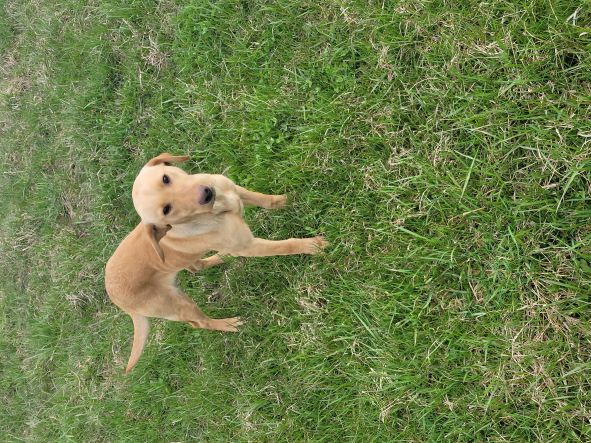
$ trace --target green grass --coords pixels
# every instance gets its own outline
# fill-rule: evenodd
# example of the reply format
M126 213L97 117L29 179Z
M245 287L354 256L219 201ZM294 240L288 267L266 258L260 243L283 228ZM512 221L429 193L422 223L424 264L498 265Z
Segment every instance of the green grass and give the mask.
M149 442L306 441L589 441L591 437L591 6L577 1L324 1L180 0L82 1L0 0L0 137L2 201L0 323L0 431L5 441ZM138 221L129 196L133 179L145 160L163 151L191 155L188 171L223 172L243 186L267 193L290 193L291 205L283 211L248 210L246 217L257 235L274 239L323 233L332 244L324 256L239 259L197 275L180 274L181 285L210 316L243 316L247 325L236 335L193 330L182 324L156 320L143 358L129 377L122 373L131 345L132 321L108 301L103 284L103 266L118 243Z

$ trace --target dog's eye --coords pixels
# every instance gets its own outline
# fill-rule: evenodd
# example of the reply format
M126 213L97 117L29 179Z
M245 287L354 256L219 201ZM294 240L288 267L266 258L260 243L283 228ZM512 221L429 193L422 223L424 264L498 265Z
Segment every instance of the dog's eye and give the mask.
M168 175L163 175L163 179L162 180L164 184L168 184L170 183L170 179Z
M167 205L163 208L163 214L166 215L170 212L171 208L171 205L169 204Z

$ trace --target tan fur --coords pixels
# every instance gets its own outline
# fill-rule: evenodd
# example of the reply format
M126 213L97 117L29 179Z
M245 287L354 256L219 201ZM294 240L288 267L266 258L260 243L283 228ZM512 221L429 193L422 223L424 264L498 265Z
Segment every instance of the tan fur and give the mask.
M212 319L205 315L190 298L174 285L176 273L185 268L192 272L222 263L222 256L263 256L318 253L327 244L322 237L273 241L254 237L242 217L243 204L254 205L270 209L282 207L286 204L286 195L268 195L246 190L222 175L199 174L191 175L169 164L188 160L186 156L175 156L165 153L150 160L139 173L133 185L132 197L134 205L142 221L120 244L106 265L105 282L107 292L113 302L132 317L134 328L133 345L126 372L132 371L142 352L149 332L149 316L185 322L196 328L233 332L242 324L239 317ZM211 202L207 202L209 189L216 195ZM207 258L202 257L211 250L219 253ZM163 210L168 204L171 209L166 216ZM168 178L169 184L162 182L165 174Z

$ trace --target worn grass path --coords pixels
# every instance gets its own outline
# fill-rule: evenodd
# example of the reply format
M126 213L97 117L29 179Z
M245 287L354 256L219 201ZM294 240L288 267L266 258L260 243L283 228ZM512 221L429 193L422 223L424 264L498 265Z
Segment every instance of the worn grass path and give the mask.
M0 0L0 138L2 207L0 253L0 432L3 441L61 442L394 441L589 441L591 437L591 198L591 5L573 1L229 1L179 0L83 1ZM190 171L223 172L244 186L267 193L290 193L291 206L280 212L249 210L246 215L257 235L278 238L324 233L332 244L324 256L234 260L195 276L182 274L180 284L211 316L242 316L247 324L236 336L196 330L174 322L156 321L145 354L130 377L122 373L131 343L131 320L108 302L103 285L103 266L118 243L138 221L129 196L134 175L148 158L164 151L191 154Z

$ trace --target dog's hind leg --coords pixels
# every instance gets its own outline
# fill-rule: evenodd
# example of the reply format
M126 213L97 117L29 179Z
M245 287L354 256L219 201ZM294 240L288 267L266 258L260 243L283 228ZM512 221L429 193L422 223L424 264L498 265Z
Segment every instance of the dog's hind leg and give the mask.
M204 259L200 259L191 265L185 268L191 272L196 272L200 270L209 268L224 263L223 259L223 255L215 254L211 256Z
M153 295L150 300L142 310L139 310L144 316L164 318L169 320L186 322L197 328L231 332L235 332L242 323L238 317L218 319L213 319L209 317L200 310L193 300L183 293L176 287L168 287L166 288L158 288L158 293Z
M242 323L239 317L213 319L204 314L190 298L174 287L159 287L144 293L145 306L134 308L135 313L130 313L134 324L134 336L131 354L127 365L126 372L130 372L136 364L140 357L146 342L149 330L149 317L163 318L169 320L187 322L193 327L219 331L236 332Z
M242 323L239 317L217 319L213 319L204 314L194 302L186 295L179 292L171 298L174 302L174 310L176 311L173 315L165 317L170 320L182 321L188 323L193 327L219 331L232 332L237 332L238 328Z

